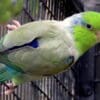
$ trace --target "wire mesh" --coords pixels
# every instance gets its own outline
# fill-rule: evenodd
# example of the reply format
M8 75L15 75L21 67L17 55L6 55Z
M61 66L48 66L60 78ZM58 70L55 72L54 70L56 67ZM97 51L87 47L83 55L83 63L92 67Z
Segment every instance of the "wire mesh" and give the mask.
M74 88L73 90L74 84L74 78L73 78L71 70L68 71L63 73L55 76L44 78L40 80L29 82L21 85L15 90L13 94L6 96L4 94L0 95L0 100L73 100L74 98ZM66 0L39 0L39 9L38 13L36 12L33 13L33 8L32 6L33 0L25 0L24 3L25 3L24 6L23 10L19 16L15 18L18 20L23 24L28 22L37 20L50 19L61 20L65 18L65 14L66 4L65 6ZM5 33L6 35L7 30L6 30L5 26L1 26L0 29L0 34L1 38ZM3 92L5 89L5 87L9 88L8 87L5 82L5 84L0 84L0 92ZM8 83L10 82L9 80Z

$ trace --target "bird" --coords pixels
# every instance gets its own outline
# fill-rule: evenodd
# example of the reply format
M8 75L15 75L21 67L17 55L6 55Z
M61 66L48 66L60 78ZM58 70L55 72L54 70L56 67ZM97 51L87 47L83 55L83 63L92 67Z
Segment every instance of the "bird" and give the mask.
M0 82L2 83L8 80L12 80L12 85L9 86L9 90L10 92L14 91L15 87L26 82L32 81L33 80L37 80L43 77L51 76L65 71L70 69L72 65L74 65L77 60L83 55L91 48L95 45L100 42L100 13L98 12L91 11L88 11L84 12L78 13L59 21L57 20L41 20L27 23L21 26L15 30L9 32L1 38L0 43Z

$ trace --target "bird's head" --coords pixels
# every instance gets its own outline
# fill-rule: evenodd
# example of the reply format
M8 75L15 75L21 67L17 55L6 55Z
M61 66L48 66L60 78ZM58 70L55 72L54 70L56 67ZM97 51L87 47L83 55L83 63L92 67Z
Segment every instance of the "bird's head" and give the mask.
M81 54L82 54L88 50L90 48L95 45L95 44L100 42L100 13L98 12L88 11L86 12L85 12L73 15L71 18L71 26L73 34L73 35L75 42L76 47L77 47Z

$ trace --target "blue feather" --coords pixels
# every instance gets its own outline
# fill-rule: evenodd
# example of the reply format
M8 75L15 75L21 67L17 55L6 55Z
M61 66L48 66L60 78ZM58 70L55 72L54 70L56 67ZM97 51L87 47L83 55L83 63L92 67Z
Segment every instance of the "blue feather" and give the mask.
M5 52L16 49L21 48L26 46L30 46L34 48L38 48L39 47L39 43L38 38L35 38L34 40L29 43L23 44L25 45L17 46L13 47L5 51Z
M84 20L83 19L81 14L76 15L72 16L72 25L74 26L79 25L86 26L86 24Z
M9 67L5 65L2 66L1 64L0 69L0 82L2 82L6 81L19 74L19 72L15 71L17 70L12 69Z
M37 48L39 45L38 39L37 38L35 39L30 43L26 45L28 45L34 47L32 48Z
M73 64L75 59L74 56L69 56L69 58L68 56L66 60L65 58L65 63L70 66L71 65Z

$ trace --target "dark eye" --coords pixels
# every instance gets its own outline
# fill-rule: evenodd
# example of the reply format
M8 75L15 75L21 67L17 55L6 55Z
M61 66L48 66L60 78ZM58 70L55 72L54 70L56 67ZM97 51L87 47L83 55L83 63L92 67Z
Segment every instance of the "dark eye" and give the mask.
M92 25L88 24L86 24L86 26L88 29L92 29Z

